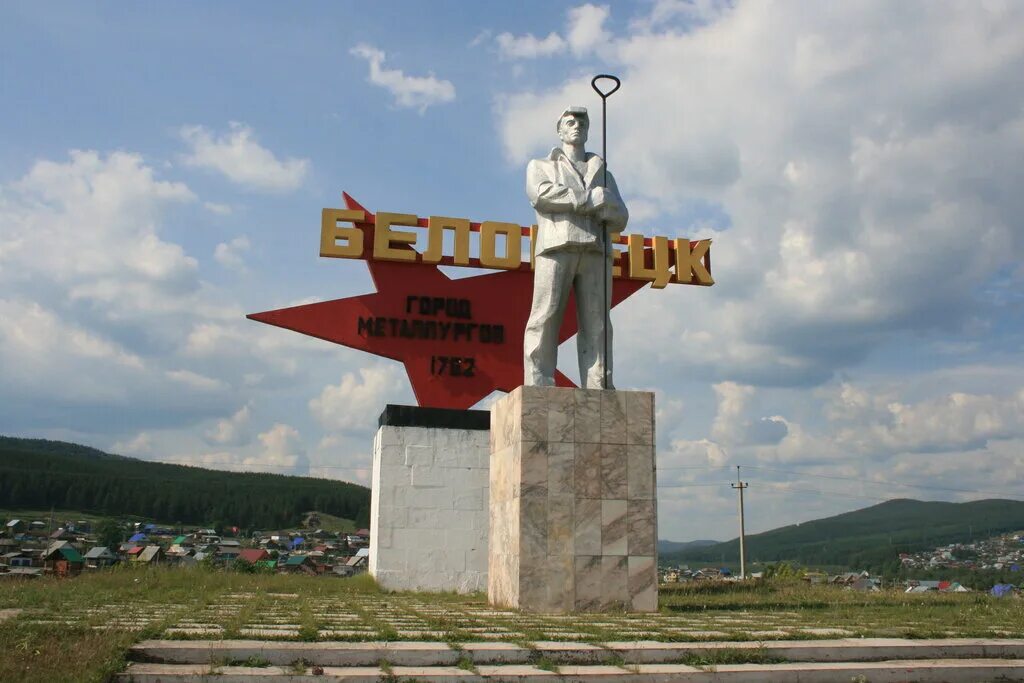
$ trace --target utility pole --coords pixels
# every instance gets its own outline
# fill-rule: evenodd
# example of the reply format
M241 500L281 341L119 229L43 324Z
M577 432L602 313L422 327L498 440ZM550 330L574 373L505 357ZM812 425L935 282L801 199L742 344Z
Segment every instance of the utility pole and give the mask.
M730 486L738 491L740 530L739 543L740 565L740 576L741 580L745 580L746 576L745 563L745 528L744 505L743 495L744 489L750 485L741 481L740 466L737 464L737 483Z

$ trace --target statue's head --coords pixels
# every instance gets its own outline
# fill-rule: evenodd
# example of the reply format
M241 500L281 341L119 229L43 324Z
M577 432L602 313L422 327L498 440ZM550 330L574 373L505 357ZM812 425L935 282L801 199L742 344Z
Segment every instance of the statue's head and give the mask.
M557 131L560 139L565 143L582 145L587 142L589 129L589 117L586 107L570 106L563 111L557 122Z

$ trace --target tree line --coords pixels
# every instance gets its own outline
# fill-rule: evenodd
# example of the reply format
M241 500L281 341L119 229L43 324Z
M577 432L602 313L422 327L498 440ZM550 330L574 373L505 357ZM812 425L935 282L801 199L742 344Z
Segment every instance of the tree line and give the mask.
M149 462L107 454L73 444L49 441L0 437L0 499L5 507L16 509L58 509L75 510L108 516L139 516L170 524L208 525L220 521L248 529L271 529L295 526L301 523L304 513L313 510L352 520L359 525L369 524L370 489L354 484L331 480L270 474L225 472L194 467Z

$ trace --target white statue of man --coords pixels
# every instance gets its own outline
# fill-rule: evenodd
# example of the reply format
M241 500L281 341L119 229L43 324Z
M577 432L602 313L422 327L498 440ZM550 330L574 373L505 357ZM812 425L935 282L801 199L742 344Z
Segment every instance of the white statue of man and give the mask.
M605 163L598 155L585 152L584 146L588 138L589 118L585 107L569 107L558 118L557 131L562 143L545 158L529 161L525 188L537 215L533 301L524 339L524 385L554 386L559 330L571 288L575 291L578 326L577 344L581 382L584 388L612 388L611 330L608 315L611 293L611 257L606 258L605 242L609 234L619 232L626 226L628 214L612 175L607 173L607 187L603 187ZM604 338L606 322L608 339L606 359ZM604 380L607 366L607 386Z

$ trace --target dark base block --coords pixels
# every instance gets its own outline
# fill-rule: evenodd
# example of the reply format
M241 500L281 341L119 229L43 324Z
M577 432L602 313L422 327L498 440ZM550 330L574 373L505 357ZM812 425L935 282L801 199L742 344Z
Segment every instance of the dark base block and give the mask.
M490 411L484 410L464 410L441 408L431 408L412 406L388 404L380 415L378 426L439 428L444 429L477 430L485 431L490 429Z

